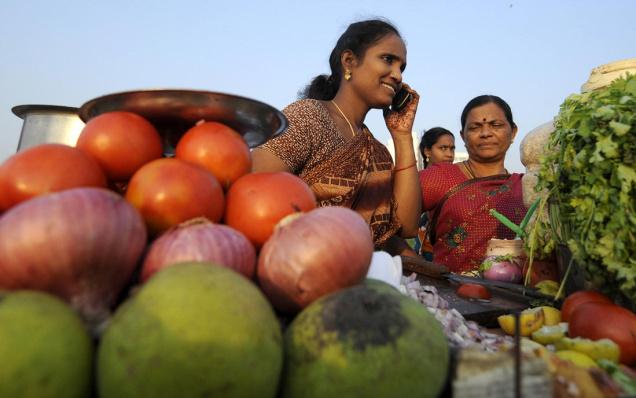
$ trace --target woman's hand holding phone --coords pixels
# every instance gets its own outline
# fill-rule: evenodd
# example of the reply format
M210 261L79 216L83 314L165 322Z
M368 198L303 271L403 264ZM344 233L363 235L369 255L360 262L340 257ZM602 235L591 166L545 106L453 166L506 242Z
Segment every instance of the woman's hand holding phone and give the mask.
M401 90L395 95L393 103L390 108L384 109L384 116L387 127L394 138L398 135L406 135L411 136L414 120L419 100L419 94L406 84L403 84Z
M402 110L412 98L412 94L403 86L395 95L392 103L389 109L394 112L398 112Z

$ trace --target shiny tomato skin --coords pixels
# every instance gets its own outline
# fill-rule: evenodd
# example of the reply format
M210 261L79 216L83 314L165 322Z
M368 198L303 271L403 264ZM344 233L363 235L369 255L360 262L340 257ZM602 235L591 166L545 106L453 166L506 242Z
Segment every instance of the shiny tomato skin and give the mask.
M581 305L585 303L592 302L600 302L612 304L612 300L600 293L595 291L578 291L573 293L566 297L561 307L561 314L563 322L568 322L571 315L576 308Z
M248 146L241 135L230 127L218 122L204 122L193 127L182 136L177 144L175 151L175 157L198 165L213 173L225 190L240 177L250 172L251 168L251 154Z
M314 193L302 179L292 174L285 172L258 172L245 175L235 181L227 193L227 200L225 216L225 223L245 234L255 247L260 248L272 234L277 223L286 216L299 211L306 212L316 207L316 201Z
M155 236L168 229L190 219L197 217L204 217L213 222L218 222L223 218L224 204L224 196L222 188L214 176L202 168L174 158L162 158L151 162L141 167L132 177L126 191L125 199L138 209L145 221L151 235Z
M589 302L578 305L570 316L568 330L569 337L581 337L596 340L607 338L619 345L620 349L620 362L626 365L631 366L636 365L636 314L624 308L612 303L602 302Z
M461 284L457 290L457 294L462 297L467 298L476 299L489 300L492 296L489 290L485 286L477 284L469 283L464 283L466 284Z
M51 144L41 144L21 151L8 158L0 167L0 210L6 210L21 202L40 195L77 187L107 187L106 177L96 161L78 149L67 145L49 143Z
M106 174L109 180L116 182L127 181L140 167L149 162L163 156L162 139L155 127L147 120L141 116L131 112L121 111L114 111L101 114L89 120L83 129L78 139L76 146L96 159Z

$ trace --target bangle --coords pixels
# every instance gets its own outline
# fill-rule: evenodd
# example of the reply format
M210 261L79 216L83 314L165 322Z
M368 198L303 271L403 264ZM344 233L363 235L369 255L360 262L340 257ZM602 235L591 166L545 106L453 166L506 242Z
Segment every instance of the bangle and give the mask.
M405 170L410 168L416 166L416 162L413 163L407 166L399 168L394 168L393 171L394 173L397 172Z

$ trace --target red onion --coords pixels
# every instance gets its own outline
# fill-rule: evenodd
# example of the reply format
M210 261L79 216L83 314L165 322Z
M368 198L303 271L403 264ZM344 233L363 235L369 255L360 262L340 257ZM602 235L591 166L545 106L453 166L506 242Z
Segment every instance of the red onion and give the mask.
M163 268L181 262L201 261L214 263L225 266L238 272L249 278L254 276L256 261L256 255L254 246L242 233L226 225L214 224L204 218L195 218L167 231L158 238L151 246L144 261L141 277L142 281L146 281L151 275Z
M90 327L94 328L106 319L120 292L126 286L143 251L146 243L146 231L143 221L137 211L120 196L108 190L97 188L76 188L31 199L11 209L0 218L0 289L32 289L52 293L64 299L84 317Z
M361 281L367 273L374 248L369 226L359 214L350 209L342 207L322 207L296 216L290 221L284 218L261 250L257 270L258 279L262 289L277 310L290 313L296 312L325 294L353 285Z
M518 258L507 256L489 256L484 259L480 269L483 271L483 277L488 280L501 281L515 283L519 283L522 278L522 268L518 263Z

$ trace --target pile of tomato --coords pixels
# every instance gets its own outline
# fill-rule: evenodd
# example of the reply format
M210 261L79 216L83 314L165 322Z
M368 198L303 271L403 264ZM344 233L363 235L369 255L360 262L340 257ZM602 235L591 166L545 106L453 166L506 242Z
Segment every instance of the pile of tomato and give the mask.
M183 133L176 146L174 157L165 157L161 134L149 121L139 115L124 111L115 111L101 114L89 120L82 131L75 147L59 144L43 144L20 151L5 161L0 167L0 210L4 212L19 203L40 195L77 187L100 187L114 190L119 193L141 213L151 238L191 218L204 217L215 223L223 222L242 232L258 248L266 241L281 218L296 211L306 211L315 207L315 197L309 188L300 178L288 173L251 173L251 159L250 150L241 134L224 124L213 121L201 121Z

